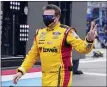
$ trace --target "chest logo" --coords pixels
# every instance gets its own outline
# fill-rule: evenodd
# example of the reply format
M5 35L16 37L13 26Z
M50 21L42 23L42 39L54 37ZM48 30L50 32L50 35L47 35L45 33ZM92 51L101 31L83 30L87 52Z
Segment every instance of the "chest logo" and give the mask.
M44 40L46 36L46 32L42 32L39 38L39 40Z
M44 42L40 42L37 44L44 44Z
M43 52L53 52L57 53L58 51L56 47L52 48L43 48Z
M60 35L62 33L58 32L53 32L53 35Z
M62 33L59 32L53 32L53 36L52 39L58 39L60 34Z

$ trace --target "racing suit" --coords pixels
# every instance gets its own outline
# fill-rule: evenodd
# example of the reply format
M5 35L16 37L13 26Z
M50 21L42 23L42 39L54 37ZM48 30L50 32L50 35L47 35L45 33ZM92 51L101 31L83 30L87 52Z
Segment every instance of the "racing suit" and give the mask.
M24 74L30 70L33 65L37 60L39 58L40 58L42 70L42 86L50 87L51 86L59 87L59 86L63 87L67 87L72 85L72 65L73 67L72 60L72 48L75 48L78 52L83 53L88 53L92 50L93 46L93 42L91 43L90 43L85 39L86 40L81 40L75 32L74 29L68 26L63 25L59 23L57 23L55 27L53 29L45 28L40 29L36 31L36 33L35 37L34 42L31 49L26 56L25 60L24 61L21 66L17 70L23 73Z

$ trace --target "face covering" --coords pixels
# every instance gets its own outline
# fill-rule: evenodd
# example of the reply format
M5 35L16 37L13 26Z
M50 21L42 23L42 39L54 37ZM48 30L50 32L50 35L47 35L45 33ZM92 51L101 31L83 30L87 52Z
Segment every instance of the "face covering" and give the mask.
M55 15L43 15L43 21L46 26L50 26L48 25L51 24L53 21L54 23Z

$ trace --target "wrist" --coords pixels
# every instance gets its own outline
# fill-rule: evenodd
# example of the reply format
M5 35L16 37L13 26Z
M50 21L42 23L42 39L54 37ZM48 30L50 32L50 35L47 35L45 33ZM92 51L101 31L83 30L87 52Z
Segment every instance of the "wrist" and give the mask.
M93 43L95 41L93 40L88 40L86 36L86 41L89 43Z
M18 70L18 73L21 73L23 75L25 74L20 70Z

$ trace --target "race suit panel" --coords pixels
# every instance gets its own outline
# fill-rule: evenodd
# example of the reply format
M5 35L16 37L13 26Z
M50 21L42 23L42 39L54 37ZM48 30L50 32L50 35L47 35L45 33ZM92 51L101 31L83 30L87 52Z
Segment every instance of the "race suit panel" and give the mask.
M69 28L67 26L63 26L59 23L52 29L47 28L39 29L37 36L36 34L36 40L34 40L34 44L33 44L32 48L26 57L24 61L21 66L17 69L21 71L24 73L29 71L29 70L32 66L40 54L41 65L42 69L42 86L48 86L46 87L53 86L60 86L64 87L71 86L72 84L72 47L73 47L78 51L82 53L87 53L91 51L92 50L92 46L91 44L89 49L88 44L87 42L77 38L73 34L72 29L68 30L70 31L66 30ZM67 34L64 33L67 31Z

